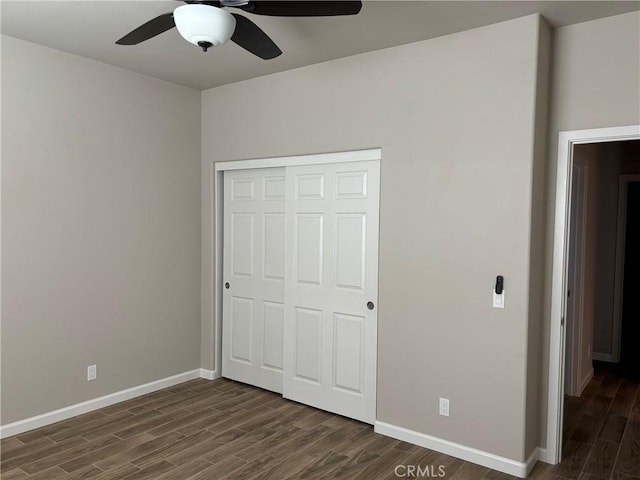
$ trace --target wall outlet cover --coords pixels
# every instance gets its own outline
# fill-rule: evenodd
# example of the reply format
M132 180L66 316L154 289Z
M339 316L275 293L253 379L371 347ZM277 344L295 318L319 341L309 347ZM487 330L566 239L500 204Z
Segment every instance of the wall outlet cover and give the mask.
M443 416L449 416L449 399L441 398L439 400L439 414Z

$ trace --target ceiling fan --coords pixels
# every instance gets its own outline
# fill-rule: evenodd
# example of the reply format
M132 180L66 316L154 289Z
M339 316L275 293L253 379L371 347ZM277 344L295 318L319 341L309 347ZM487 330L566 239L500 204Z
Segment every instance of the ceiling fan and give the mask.
M265 60L279 56L282 52L269 36L247 17L226 11L223 7L237 8L245 12L260 15L294 17L352 15L359 13L362 5L361 1L317 1L295 0L276 1L266 0L221 0L217 1L195 0L184 0L185 5L179 6L173 11L156 17L140 26L118 40L117 45L135 45L161 34L175 26L183 37L192 44L197 45L205 52L211 47L221 45L231 40L249 52Z

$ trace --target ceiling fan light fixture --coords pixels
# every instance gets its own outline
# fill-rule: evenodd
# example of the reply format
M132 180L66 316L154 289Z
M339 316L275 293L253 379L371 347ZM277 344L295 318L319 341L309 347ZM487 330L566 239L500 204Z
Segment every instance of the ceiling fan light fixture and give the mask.
M212 6L201 4L186 4L175 9L173 13L175 24L179 32L184 39L193 44L202 47L204 51L211 46L219 46L229 41L234 32L236 24L235 17L223 9Z

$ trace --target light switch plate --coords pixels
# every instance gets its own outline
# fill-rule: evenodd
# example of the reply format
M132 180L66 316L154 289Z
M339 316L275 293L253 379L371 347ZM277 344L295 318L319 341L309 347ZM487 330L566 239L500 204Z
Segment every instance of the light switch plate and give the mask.
M504 300L505 292L504 288L501 294L496 294L494 289L493 291L492 289L493 299L493 307L496 308L504 308Z

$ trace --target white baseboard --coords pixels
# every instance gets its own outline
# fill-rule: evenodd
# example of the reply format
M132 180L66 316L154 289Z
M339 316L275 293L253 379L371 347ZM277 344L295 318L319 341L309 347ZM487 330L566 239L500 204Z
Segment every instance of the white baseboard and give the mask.
M596 351L592 352L592 360L607 362L612 363L617 363L617 361L611 353L605 353L595 352Z
M538 450L538 460L545 463L553 465L557 464L557 460L556 460L554 455L552 455L550 451L548 451L545 447L544 449L539 447Z
M203 378L211 380L220 377L215 370L196 369L110 394L53 411L8 424L0 427L0 439L15 435L92 411L117 403L173 386L197 378Z
M209 370L201 368L200 367L199 373L200 371L199 376L202 378L209 380L214 380L221 377L222 376L217 373L217 370Z
M538 461L540 461L542 456L546 456L546 450L537 446L527 459L525 465L524 477L527 477L534 467Z
M526 477L541 456L547 454L539 448L535 449L525 462L521 462L446 440L383 422L375 421L374 432L407 442L474 463L505 473L522 478Z

